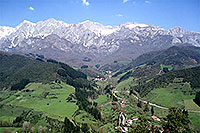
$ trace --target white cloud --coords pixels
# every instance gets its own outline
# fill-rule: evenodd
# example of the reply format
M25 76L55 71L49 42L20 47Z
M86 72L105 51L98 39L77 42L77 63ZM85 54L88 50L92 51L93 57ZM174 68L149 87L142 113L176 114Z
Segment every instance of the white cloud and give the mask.
M123 3L125 3L129 1L130 0L123 0Z
M145 0L145 3L148 4L151 2L149 0Z
M33 11L34 9L34 8L30 6L29 9L29 10Z
M82 0L82 4L86 6L89 6L91 4L86 0Z
M118 14L115 16L119 17L123 17L123 15L122 14Z

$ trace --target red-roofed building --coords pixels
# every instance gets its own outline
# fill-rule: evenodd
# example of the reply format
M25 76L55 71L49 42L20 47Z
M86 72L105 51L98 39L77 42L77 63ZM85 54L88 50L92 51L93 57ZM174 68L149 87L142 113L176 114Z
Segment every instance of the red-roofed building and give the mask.
M158 117L154 116L152 116L152 120L153 119L156 121L160 121L160 119Z
M131 119L135 121L138 120L138 117L132 117Z

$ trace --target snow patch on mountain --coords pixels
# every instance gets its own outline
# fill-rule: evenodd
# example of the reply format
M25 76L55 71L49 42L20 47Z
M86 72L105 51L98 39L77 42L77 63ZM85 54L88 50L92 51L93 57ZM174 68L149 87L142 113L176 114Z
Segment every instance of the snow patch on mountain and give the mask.
M129 44L142 47L149 46L147 47L154 46L158 47L162 44L165 48L165 45L173 45L183 43L190 43L196 46L200 46L200 33L191 32L187 31L180 27L175 27L169 30L164 29L160 27L146 24L141 24L133 22L125 23L118 26L105 26L105 25L87 20L83 22L76 24L68 24L63 21L59 21L52 18L47 20L35 23L25 20L15 28L8 27L4 26L0 26L0 49L6 49L19 48L27 50L32 49L30 48L41 50L44 48L55 48L59 49L63 51L71 51L91 53L95 54L98 53L108 54L118 50L121 47L125 47L125 45Z
M10 27L6 26L0 26L0 39L4 37L7 37L8 36L15 31L15 28Z
M113 33L119 30L120 28L117 26L105 26L99 23L90 21L88 20L85 21L80 23L77 25L81 25L86 29L88 29L93 32L97 35L99 36L103 35L105 36Z
M141 24L134 22L133 23L130 22L120 25L130 29L131 30L134 28L138 27L142 28L150 26L146 24Z

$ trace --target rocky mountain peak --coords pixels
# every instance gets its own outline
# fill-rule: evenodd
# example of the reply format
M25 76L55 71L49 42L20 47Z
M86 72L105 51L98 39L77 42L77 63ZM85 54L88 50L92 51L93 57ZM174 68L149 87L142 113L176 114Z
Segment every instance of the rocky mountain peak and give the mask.
M180 44L185 43L191 44L196 46L200 46L200 33L191 32L187 31L180 27L176 27L169 30L161 28L162 27L146 24L142 24L134 22L130 22L122 24L118 26L107 26L100 23L94 22L87 20L83 22L76 24L70 24L52 18L47 20L35 23L25 20L15 28L0 26L0 50L6 51L13 50L22 50L27 52L32 51L38 52L48 48L49 49L55 48L64 52L70 51L76 53L78 53L95 56L103 55L103 56L112 54L116 52L120 53L120 56L125 56L129 55L129 58L133 58L137 55L153 50L158 50L162 48L167 48L171 46ZM50 39L52 38L60 38L58 39Z

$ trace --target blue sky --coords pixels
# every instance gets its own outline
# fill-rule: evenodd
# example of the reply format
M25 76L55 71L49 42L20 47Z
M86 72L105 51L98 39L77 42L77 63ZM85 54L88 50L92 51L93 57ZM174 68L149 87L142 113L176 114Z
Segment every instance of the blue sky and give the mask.
M175 26L180 26L188 30L196 31L200 32L200 0L0 0L0 25L5 25L14 27L20 23L24 20L28 20L34 22L45 20L50 18L54 18L58 20L62 20L68 23L77 23L85 20L89 20L99 22L106 25L118 25L122 23L129 22L135 22L156 25L167 29L171 28Z

